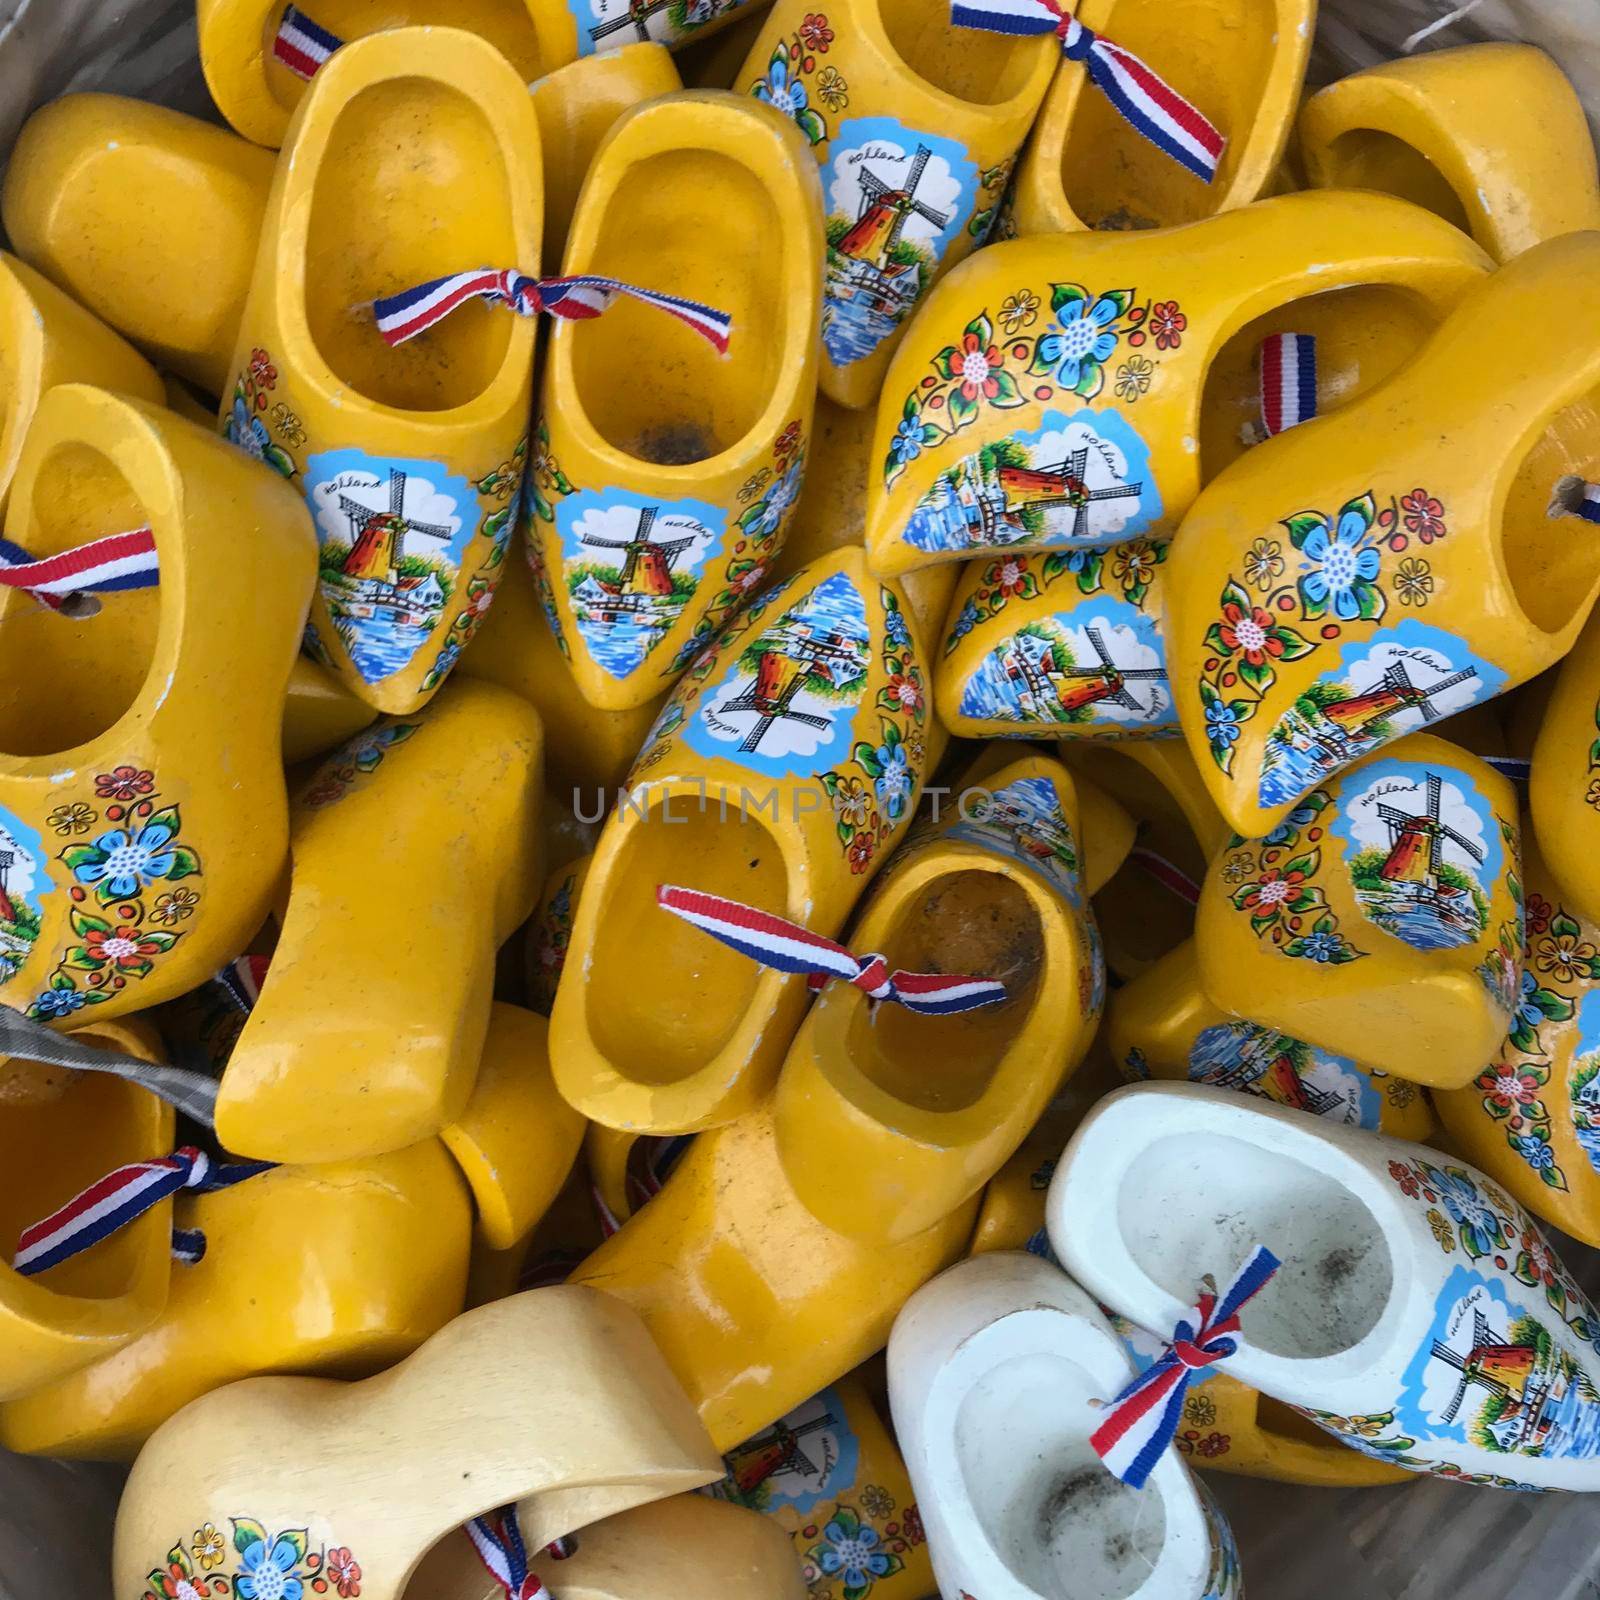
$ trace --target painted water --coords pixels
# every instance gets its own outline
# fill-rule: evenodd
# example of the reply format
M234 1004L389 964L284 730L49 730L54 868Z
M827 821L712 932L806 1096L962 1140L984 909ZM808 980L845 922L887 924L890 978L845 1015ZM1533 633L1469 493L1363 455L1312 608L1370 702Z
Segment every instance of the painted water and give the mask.
M647 614L619 616L616 621L605 621L580 614L575 617L577 629L592 659L605 671L617 678L624 678L639 667L681 614L683 603L661 605Z
M407 667L430 636L432 629L400 621L402 613L386 608L374 608L374 615L355 618L339 615L335 599L330 596L330 605L337 630L356 668L365 682L377 682Z
M998 490L969 490L969 500L964 502L952 481L953 473L939 477L908 518L902 534L903 541L922 551L962 551L977 547L1002 547L1025 540L1029 536L1020 523L1006 517L1004 497ZM984 528L977 502L979 498L987 499L995 514L988 530Z
M1268 740L1263 758L1259 787L1259 801L1264 808L1291 803L1334 772L1378 747L1379 741L1358 735L1344 736L1321 719L1313 726L1292 707ZM1326 740L1319 736L1325 731L1330 737Z
M1483 929L1475 905L1466 895L1435 896L1397 886L1383 891L1357 887L1357 896L1367 917L1381 928L1422 951L1457 948L1472 943Z
M895 331L904 313L892 315L871 307L862 296L843 301L830 295L825 297L821 330L823 343L834 365L843 366L871 355L883 341Z

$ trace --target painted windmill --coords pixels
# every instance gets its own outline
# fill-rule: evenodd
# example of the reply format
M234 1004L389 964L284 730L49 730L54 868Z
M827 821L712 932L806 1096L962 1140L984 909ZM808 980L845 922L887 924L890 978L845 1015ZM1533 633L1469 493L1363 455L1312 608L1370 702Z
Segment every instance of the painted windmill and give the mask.
M1414 815L1389 804L1379 804L1378 815L1390 828L1391 848L1379 875L1388 882L1414 887L1420 893L1435 897L1439 892L1439 870L1444 843L1448 840L1481 865L1486 857L1483 848L1441 821L1441 777L1429 772L1426 779L1426 811Z
M823 1469L806 1454L799 1441L803 1436L839 1426L831 1413L824 1412L821 1416L792 1427L782 1419L738 1447L728 1457L729 1469L740 1492L747 1495L778 1473L795 1472L816 1478Z
M1130 681L1167 681L1167 673L1164 667L1142 668L1122 668L1115 662L1099 628L1090 625L1084 630L1099 660L1097 664L1071 667L1049 674L1053 678L1081 680L1076 686L1066 687L1052 683L1051 688L1063 712L1102 702L1118 705L1143 715L1148 714L1155 706L1144 707L1127 686Z
M1097 502L1139 497L1143 491L1143 483L1122 483L1091 490L1085 481L1089 451L1086 446L1072 452L1064 461L1038 468L1001 467L998 474L1007 514L1015 514L1030 508L1050 509L1066 507L1074 512L1073 523L1066 536L1075 540L1087 535L1090 506Z
M1532 1345L1513 1345L1493 1340L1490 1336L1493 1330L1480 1310L1474 1309L1472 1346L1465 1356L1438 1340L1432 1343L1432 1357L1459 1371L1461 1375L1459 1386L1439 1419L1446 1424L1455 1420L1474 1385L1520 1406L1524 1402L1537 1352Z
M1477 669L1468 667L1422 688L1413 682L1403 661L1386 668L1381 680L1373 689L1322 708L1322 715L1346 736L1360 736L1371 724L1407 710L1418 710L1425 722L1437 720L1441 714L1431 701L1450 687L1478 678Z
M652 541L649 536L658 508L652 506L641 509L634 535L627 540L605 539L586 533L580 535L580 542L591 547L626 551L620 577L621 592L665 596L673 592L672 567L677 558L695 544L695 536L669 541Z
M845 635L818 631L801 622L781 635L759 656L755 678L751 686L718 708L723 712L755 710L758 719L740 747L743 753L755 752L772 726L780 720L795 721L822 731L832 726L830 717L792 710L793 702L809 677L821 673L837 684L859 676L862 664L860 644Z
M0 918L8 922L14 922L17 914L15 906L9 894L9 872L15 861L15 853L9 850L0 850Z
M1283 1036L1263 1031L1243 1041L1237 1062L1227 1066L1218 1066L1206 1071L1201 1081L1213 1086L1252 1092L1252 1086L1264 1080L1272 1092L1268 1096L1294 1108L1320 1116L1330 1115L1342 1104L1341 1097L1333 1092L1320 1089L1296 1070Z
M620 15L591 27L587 30L592 43L598 44L600 40L631 26L635 29L639 42L649 42L651 38L648 28L650 18L667 8L672 0L629 0L626 10Z
M909 217L914 213L941 231L950 224L951 214L939 211L916 197L931 151L927 146L918 144L903 185L895 188L862 164L857 175L862 192L859 218L835 246L840 254L874 265L881 271L889 270L892 252Z
M407 517L403 509L408 475L391 467L389 474L387 510L376 510L344 493L339 496L339 506L349 519L352 535L352 549L343 566L343 572L349 577L393 581L405 552L405 537L410 532L443 541L451 539L453 530L447 526L424 523Z

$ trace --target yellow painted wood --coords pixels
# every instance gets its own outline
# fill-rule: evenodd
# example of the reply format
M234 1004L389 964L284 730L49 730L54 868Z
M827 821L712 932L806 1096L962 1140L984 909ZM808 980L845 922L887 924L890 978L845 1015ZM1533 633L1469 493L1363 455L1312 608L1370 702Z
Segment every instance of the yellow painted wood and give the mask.
M1529 811L1541 853L1563 899L1575 914L1589 921L1600 921L1600 623L1590 619L1548 683L1554 681L1543 709L1524 705L1518 722L1520 730L1537 729L1529 788Z
M528 924L524 956L528 995L532 1009L547 1018L553 1011L557 988L564 970L575 914L591 858L588 854L562 863L549 875L539 904Z
M291 670L285 700L283 734L283 758L286 766L329 753L376 720L372 708L349 692L332 673L302 655L297 657Z

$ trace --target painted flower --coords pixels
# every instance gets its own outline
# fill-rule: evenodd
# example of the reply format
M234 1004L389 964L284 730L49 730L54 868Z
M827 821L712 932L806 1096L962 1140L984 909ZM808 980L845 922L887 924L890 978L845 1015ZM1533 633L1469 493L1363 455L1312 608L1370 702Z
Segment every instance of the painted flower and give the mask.
M1426 1219L1435 1238L1442 1250L1449 1254L1454 1250L1456 1241L1454 1231L1443 1215L1434 1208L1430 1208L1426 1213Z
M923 1521L918 1507L913 1504L906 1507L901 1517L901 1535L909 1545L915 1546L924 1544L926 1537Z
M841 1506L823 1528L822 1541L808 1553L827 1577L841 1577L848 1588L862 1589L900 1569L901 1564L898 1558L880 1548L880 1538L876 1530L861 1523L857 1512Z
M799 419L794 419L786 426L773 445L774 456L781 462L786 462L798 450L801 440L801 425Z
M1400 498L1400 507L1404 527L1426 544L1446 535L1443 504L1421 487Z
M1325 520L1308 532L1300 548L1304 557L1299 585L1309 615L1320 616L1330 604L1336 616L1344 621L1378 617L1383 611L1382 595L1373 581L1380 575L1381 559L1378 549L1364 544L1369 524L1359 513L1346 506L1331 530Z
M85 802L75 801L58 806L49 814L48 823L56 833L63 836L77 836L87 833L99 815Z
M965 602L952 628L951 644L968 634L981 618L975 602L970 596Z
M1593 944L1581 940L1577 934L1564 931L1541 939L1534 948L1535 964L1540 972L1553 975L1560 981L1571 983L1595 976L1593 968L1598 952Z
M151 793L154 786L153 774L149 771L137 769L129 765L122 765L107 773L99 774L95 780L96 793L99 797L127 802L136 800Z
M1546 1284L1553 1284L1561 1274L1561 1268L1547 1243L1537 1229L1531 1225L1523 1230L1520 1237L1521 1248L1528 1274Z
M1529 892L1526 898L1525 913L1525 924L1527 933L1531 936L1543 933L1550 925L1556 910L1547 898L1536 892Z
M981 397L992 401L1001 394L1001 380L998 374L1004 363L998 347L987 343L976 333L970 329L964 333L955 370L962 395L973 402Z
M786 515L799 497L803 481L804 461L798 457L769 489L764 499L745 512L740 520L746 537L759 540L776 533Z
M1177 349L1182 343L1182 335L1187 327L1187 317L1181 311L1176 301L1156 302L1151 309L1148 326L1158 349Z
M782 114L791 117L806 135L810 143L817 144L826 136L826 129L819 115L809 108L809 98L805 86L794 77L787 49L780 43L770 58L766 75L753 86L752 93L772 106Z
M225 428L225 437L253 459L261 462L286 477L293 476L295 469L292 461L284 450L273 441L264 423L251 413L242 395L236 393L231 414Z
M824 104L834 111L844 110L848 104L847 81L835 66L830 64L823 67L818 77L816 85L818 95Z
M169 1553L169 1562L165 1567L151 1572L147 1581L146 1600L205 1600L212 1592L211 1585L205 1580L196 1576L186 1554L179 1548Z
M924 693L921 683L913 671L912 675L895 674L889 679L886 689L887 694L906 712L914 712L924 704Z
M1298 941L1298 948L1294 953L1318 963L1336 962L1345 950L1345 942L1338 934L1325 930L1315 930Z
M1236 742L1240 734L1240 711L1234 704L1216 699L1206 701L1204 708L1207 738L1213 746L1226 748Z
M1233 899L1238 909L1275 915L1299 896L1307 879L1307 873L1298 869L1286 872L1276 867L1268 867L1262 871L1261 878L1240 891Z
M360 1581L363 1571L347 1547L335 1547L327 1550L324 1572L327 1581L332 1584L343 1600L350 1600L361 1593Z
M281 401L272 407L275 428L281 438L291 447L297 447L304 444L307 436L303 425L298 415Z
M1204 1394L1192 1393L1185 1400L1183 1407L1183 1415L1185 1420L1198 1428L1208 1427L1216 1423L1217 1411L1214 1401Z
M1386 1090L1386 1095L1391 1104L1398 1109L1404 1109L1413 1104L1417 1097L1417 1086L1407 1080L1395 1078L1389 1081Z
M253 349L248 364L248 368L251 381L260 388L270 389L275 386L278 374L268 354L264 349L258 347Z
M1404 1194L1411 1198L1417 1198L1419 1194L1419 1181L1412 1168L1402 1162L1391 1160L1388 1164L1389 1174Z
M886 608L884 616L886 634L889 641L897 650L909 649L912 643L909 626L904 613L897 604L892 607Z
M1193 1451L1201 1457L1212 1458L1226 1453L1230 1446L1231 1437L1214 1431L1206 1437L1195 1442Z
M888 1517L895 1507L895 1498L884 1488L877 1485L868 1485L860 1491L859 1498L862 1506L871 1516L882 1519Z
M1529 1135L1513 1136L1509 1141L1533 1170L1541 1171L1555 1167L1555 1154L1551 1144L1534 1135Z
M772 476L770 469L763 466L749 476L738 492L739 500L747 501L759 493Z
M1419 558L1407 558L1400 562L1395 579L1395 592L1403 605L1425 606L1435 587L1435 581L1428 562Z
M241 1547L239 1569L234 1581L236 1593L243 1600L302 1600L305 1593L305 1572L298 1570L305 1555L306 1539L303 1531L284 1532L269 1540L263 1529L259 1538L250 1537L260 1526L236 1518L235 1545Z
M1014 598L1023 594L1028 585L1029 575L1026 560L1014 557L995 562L984 574L985 582L997 588L1005 598Z
M897 426L889 448L897 465L904 466L921 454L923 443L923 424L914 418L904 417Z
M1040 304L1039 296L1024 288L1005 298L1001 303L1000 318L1002 330L1006 335L1012 335L1033 324L1036 319Z
M38 996L30 1009L30 1013L42 1021L56 1020L74 1013L86 1004L86 997L74 988L48 988Z
M1256 538L1244 556L1244 569L1247 582L1258 589L1265 590L1286 570L1280 541L1263 538Z
M121 971L147 971L152 958L170 946L172 935L163 935L154 939L146 936L140 928L123 925L105 928L89 928L83 933L82 961L85 966L97 968L109 965Z
M225 1546L223 1536L212 1523L207 1522L194 1532L191 1548L194 1559L207 1571L221 1564L225 1557Z
M859 875L866 870L873 856L875 843L874 836L870 831L863 829L854 834L847 847L847 860L853 874Z
M1126 591L1136 589L1145 590L1153 579L1158 562L1156 549L1147 543L1138 542L1119 546L1112 557L1112 578Z
M1286 642L1279 636L1273 617L1260 607L1252 606L1248 611L1231 601L1223 605L1220 626L1220 635L1230 651L1237 651L1253 666L1261 666L1271 657L1282 657Z
M1255 858L1248 853L1236 853L1228 858L1221 869L1224 882L1236 884L1245 881L1256 868Z
M877 761L881 769L874 781L874 788L879 804L891 820L898 818L912 789L912 778L909 766L909 754L903 742L896 742L879 746L876 752Z
M1491 1071L1480 1076L1479 1083L1486 1099L1508 1112L1519 1105L1527 1105L1538 1099L1541 1087L1540 1080L1529 1071L1518 1072L1503 1064L1498 1071Z
M176 867L187 866L188 851L182 854L172 846L176 827L164 820L153 819L135 830L112 829L98 836L91 845L71 846L63 855L80 884L100 887L103 898L120 899L135 895L145 886L173 874Z
M1484 1254L1503 1238L1500 1218L1480 1193L1472 1179L1457 1169L1435 1169L1430 1167L1426 1169L1429 1183L1438 1191L1441 1202L1458 1227L1463 1245L1474 1256Z
M835 36L824 14L808 14L801 23L797 31L800 39L806 49L820 53L826 53Z
M1090 399L1099 393L1104 383L1103 366L1117 348L1119 331L1116 320L1126 311L1129 295L1123 291L1105 293L1091 300L1085 291L1073 285L1056 285L1052 296L1056 330L1039 337L1030 370L1039 376L1050 372L1062 387Z
M833 795L833 806L837 820L846 827L859 828L864 825L871 807L871 799L862 781L851 776L839 780Z
M1149 391L1155 367L1154 363L1144 356L1133 355L1116 370L1115 391L1117 397L1127 402L1133 402Z

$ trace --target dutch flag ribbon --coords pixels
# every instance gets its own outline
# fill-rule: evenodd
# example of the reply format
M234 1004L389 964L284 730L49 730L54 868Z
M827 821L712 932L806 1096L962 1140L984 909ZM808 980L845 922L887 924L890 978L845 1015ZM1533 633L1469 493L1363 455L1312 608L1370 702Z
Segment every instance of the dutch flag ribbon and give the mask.
M662 885L657 888L657 904L732 948L774 970L808 976L808 986L816 992L830 979L841 979L861 989L875 1002L892 1002L921 1015L941 1015L962 1012L1005 1000L1007 992L1001 982L967 976L890 971L881 953L858 957L845 946L757 908L686 888Z
M392 347L427 330L469 300L478 299L507 306L519 315L532 317L544 312L562 320L584 320L600 316L620 297L630 298L673 316L699 334L721 354L727 353L732 323L730 315L679 296L633 286L611 278L593 275L538 279L516 271L484 268L450 275L375 301L372 305L380 334Z
M1259 1244L1219 1298L1213 1280L1206 1278L1192 1315L1180 1320L1162 1355L1108 1403L1107 1418L1091 1436L1090 1443L1112 1474L1133 1488L1141 1488L1176 1435L1187 1391L1197 1372L1237 1352L1240 1308L1272 1279L1281 1262Z
M1550 509L1551 516L1569 514L1600 525L1600 483L1593 483L1576 476L1567 476L1558 481Z
M951 15L953 25L1016 36L1058 35L1066 59L1083 63L1092 83L1101 90L1132 127L1177 162L1209 184L1214 179L1226 144L1226 138L1200 111L1133 54L1089 30L1055 0L952 0Z
M274 40L273 57L298 78L309 80L344 43L343 39L319 24L294 6L289 4L285 10Z
M1137 845L1129 853L1129 860L1176 897L1191 905L1198 905L1201 893L1201 886L1177 865L1150 849Z
M1511 782L1525 784L1530 781L1532 764L1530 759L1504 756L1478 754L1478 758Z
M1316 342L1313 336L1294 333L1280 333L1264 339L1259 352L1260 374L1260 401L1263 426L1267 436L1273 436L1317 416L1317 375Z
M146 527L98 539L51 557L37 559L20 546L0 537L0 585L27 591L43 605L58 611L72 595L130 590L155 586L159 581L158 558L153 531Z
M277 1163L253 1161L217 1165L198 1147L184 1145L168 1156L119 1167L94 1183L50 1215L22 1231L12 1269L23 1276L33 1276L75 1256L120 1230L165 1198L184 1190L210 1192L225 1189L269 1170ZM204 1241L197 1230L179 1230L174 1242L179 1259L198 1260L204 1251Z
M515 1506L507 1506L467 1522L465 1530L482 1563L500 1586L508 1600L551 1600L550 1592L536 1573L530 1571Z

